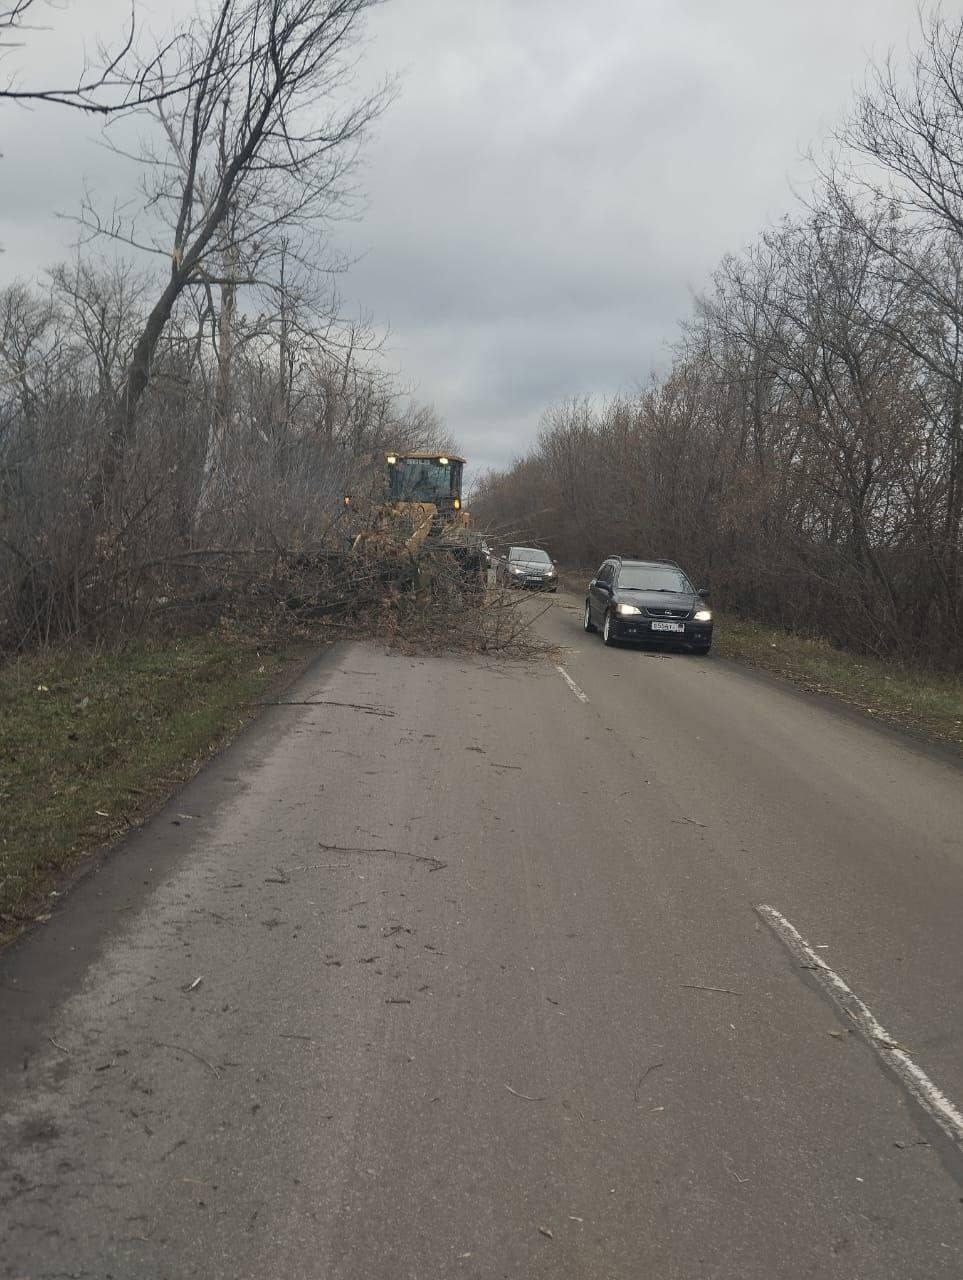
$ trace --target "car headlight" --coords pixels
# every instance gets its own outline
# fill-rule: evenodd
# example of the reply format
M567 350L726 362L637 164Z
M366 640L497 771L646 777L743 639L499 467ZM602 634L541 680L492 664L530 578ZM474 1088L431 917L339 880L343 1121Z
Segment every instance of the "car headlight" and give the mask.
M520 567L514 566L510 566L509 571L513 574L519 575L523 573L523 571Z
M706 609L700 609L695 612L694 617L694 621L705 623L712 621L712 614L710 610Z
M624 616L629 615L638 615L642 612L640 608L630 604L622 603L618 603L616 607L617 613Z
M557 576L557 571L553 568L551 568L547 571L546 576L551 577Z

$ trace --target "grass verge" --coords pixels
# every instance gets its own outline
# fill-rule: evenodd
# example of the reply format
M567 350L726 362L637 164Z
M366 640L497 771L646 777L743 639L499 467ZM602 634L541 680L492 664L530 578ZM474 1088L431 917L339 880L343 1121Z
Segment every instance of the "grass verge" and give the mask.
M935 674L835 649L825 641L808 639L731 615L717 613L714 646L716 654L774 674L808 691L830 695L880 721L942 743L963 747L963 679Z
M138 824L252 716L250 705L308 657L308 646L283 646L216 631L187 638L137 646L118 653L71 650L22 657L0 668L0 946L30 922L43 919L52 894L82 863L84 854Z

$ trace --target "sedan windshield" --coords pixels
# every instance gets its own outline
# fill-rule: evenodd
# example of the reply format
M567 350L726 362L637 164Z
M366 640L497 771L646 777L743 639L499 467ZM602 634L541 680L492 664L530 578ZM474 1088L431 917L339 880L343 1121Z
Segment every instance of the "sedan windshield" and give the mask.
M550 558L546 552L539 549L515 547L511 549L509 556L509 561L519 561L531 563L550 564L551 562Z
M624 588L651 591L660 591L682 593L693 593L693 589L687 578L680 570L666 566L646 565L623 565L618 576L618 586Z

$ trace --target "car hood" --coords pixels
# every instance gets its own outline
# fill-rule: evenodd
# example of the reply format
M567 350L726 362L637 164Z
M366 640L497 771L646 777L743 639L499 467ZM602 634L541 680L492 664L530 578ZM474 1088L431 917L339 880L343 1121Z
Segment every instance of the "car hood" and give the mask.
M526 561L514 560L510 562L510 566L521 568L528 572L535 570L540 570L545 572L549 572L553 571L555 567L553 563L549 564L539 561Z
M701 605L701 598L691 593L652 591L619 587L615 599L644 608L657 614L661 610L670 610L674 612L681 610L689 610Z

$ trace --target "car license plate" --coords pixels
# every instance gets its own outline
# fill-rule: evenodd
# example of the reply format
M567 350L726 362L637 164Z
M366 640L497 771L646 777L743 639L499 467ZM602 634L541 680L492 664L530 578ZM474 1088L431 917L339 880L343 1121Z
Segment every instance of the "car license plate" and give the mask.
M653 621L650 628L654 631L680 633L684 633L684 624L679 622L669 622Z

